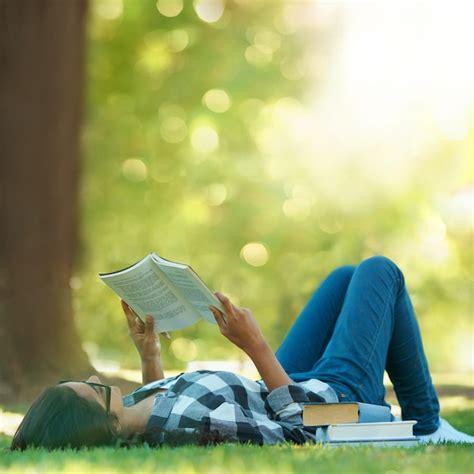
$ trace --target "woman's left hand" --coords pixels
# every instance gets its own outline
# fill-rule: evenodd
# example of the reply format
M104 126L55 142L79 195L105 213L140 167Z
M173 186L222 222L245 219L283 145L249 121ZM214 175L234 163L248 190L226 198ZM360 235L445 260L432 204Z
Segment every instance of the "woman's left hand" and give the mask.
M214 293L221 303L225 311L225 315L217 308L213 306L209 307L215 318L222 334L233 343L249 355L261 348L266 342L258 324L249 308L239 308L232 304L228 298L220 292Z
M151 360L160 358L160 352L161 348L159 338L154 330L154 320L151 315L147 315L144 322L138 317L132 309L125 301L121 300L121 305L127 319L129 334L133 341L137 349L142 360ZM171 339L168 333L163 333L167 339Z

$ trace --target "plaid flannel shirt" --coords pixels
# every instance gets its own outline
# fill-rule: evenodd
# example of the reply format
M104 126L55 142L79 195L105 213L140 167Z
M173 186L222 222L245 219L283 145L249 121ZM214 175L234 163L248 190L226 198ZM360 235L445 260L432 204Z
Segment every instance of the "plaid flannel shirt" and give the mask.
M124 406L131 406L148 396L156 390L165 388L168 392L160 392L156 394L152 412L143 438L153 444L167 443L167 437L181 440L178 444L193 443L197 435L217 433L232 442L246 442L258 444L275 444L280 442L289 441L299 444L316 441L315 431L302 425L302 402L338 402L337 394L328 384L316 379L278 387L269 393L263 381L253 381L234 373L222 371L199 370L156 381L141 387L134 392L124 397Z

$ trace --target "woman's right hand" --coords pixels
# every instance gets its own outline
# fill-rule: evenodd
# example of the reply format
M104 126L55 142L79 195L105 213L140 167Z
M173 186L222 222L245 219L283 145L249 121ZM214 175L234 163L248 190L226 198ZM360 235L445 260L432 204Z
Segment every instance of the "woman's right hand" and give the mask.
M213 314L219 327L220 331L224 336L250 356L254 352L259 350L267 344L258 324L250 309L246 308L239 308L232 304L228 297L219 292L214 293L221 303L225 311L225 315L217 308L213 306L209 307Z
M217 292L215 294L221 303L225 311L225 315L217 308L213 306L209 306L219 326L220 332L232 342L247 353L254 363L269 391L284 385L292 384L291 380L277 359L271 348L267 343L251 311L247 308L239 308L232 304L228 298L221 293Z

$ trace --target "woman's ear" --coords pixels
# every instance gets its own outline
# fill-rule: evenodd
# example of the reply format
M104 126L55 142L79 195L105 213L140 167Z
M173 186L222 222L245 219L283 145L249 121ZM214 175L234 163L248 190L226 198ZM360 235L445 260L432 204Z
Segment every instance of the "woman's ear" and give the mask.
M109 413L109 421L110 425L108 426L111 426L116 435L120 435L122 431L122 427L118 418L114 413Z
M113 423L114 428L117 434L120 434L122 431L122 427L118 419L119 418L115 418L114 422Z

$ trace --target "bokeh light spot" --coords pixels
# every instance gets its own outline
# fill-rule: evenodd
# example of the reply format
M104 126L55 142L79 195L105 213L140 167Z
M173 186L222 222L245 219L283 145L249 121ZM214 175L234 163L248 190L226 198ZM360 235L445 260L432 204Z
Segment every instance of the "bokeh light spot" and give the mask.
M174 160L157 160L153 162L154 166L150 171L151 178L158 183L168 183L174 181L178 177L179 173L179 168Z
M162 123L160 129L160 133L164 140L170 143L179 143L186 137L187 133L187 127L185 121L181 118L172 116L165 119Z
M192 131L191 138L191 143L193 148L197 151L201 153L210 153L214 151L218 148L219 144L219 138L218 134L214 128L208 125L200 126L196 128Z
M137 66L152 76L158 76L169 67L172 61L172 54L165 42L161 37L161 35L155 32L148 34L145 38L145 43L143 48L140 52Z
M194 8L199 18L204 21L208 23L213 23L218 21L222 17L225 8L223 0L194 0Z
M211 89L205 93L202 100L205 105L212 111L217 113L221 113L225 112L230 108L231 102L229 95L224 90L220 89Z
M163 16L170 17L175 17L180 14L183 9L183 0L157 0L156 5L157 9Z
M215 183L210 185L206 188L206 197L207 203L211 206L218 206L222 204L225 200L227 196L227 190L224 184L219 183Z
M69 281L69 285L71 289L75 290L79 290L82 286L82 281L80 277L76 276L72 276Z
M446 236L446 225L440 217L432 215L422 223L419 229L419 236L420 252L432 261L439 263L443 261L448 257L450 252L448 242Z
M122 15L123 11L123 0L98 0L93 3L93 10L96 15L102 19L107 20L114 20L118 18Z
M310 213L311 209L311 205L306 199L296 198L290 198L285 201L283 205L283 211L285 215L290 218L298 219L307 217Z
M171 49L175 52L179 52L184 50L188 46L189 42L189 36L187 31L183 29L176 29L168 32L168 41Z
M173 340L170 345L170 349L174 356L178 359L182 361L187 362L194 360L198 354L197 347L194 341L190 339L182 337L178 338Z
M281 45L281 39L280 35L274 32L269 29L260 29L255 33L254 38L254 42L257 47L262 50L273 53L279 49Z
M240 253L241 258L242 258L250 265L258 267L266 264L269 257L268 252L266 248L262 243L258 242L250 242L243 246Z
M337 219L330 216L320 216L319 220L318 218L318 223L320 228L324 233L331 234L335 234L341 231L343 226L342 227L342 222Z
M255 122L258 118L261 112L265 105L265 102L259 99L251 98L242 101L239 106L238 110L243 119L246 123L251 124Z
M268 65L272 60L272 53L271 49L267 48L257 47L255 44L246 48L245 53L245 57L248 63L258 67L262 67Z
M187 199L182 201L180 209L180 214L183 219L189 224L198 225L204 225L208 223L210 216L210 212L209 208L207 204L204 200L202 196L192 196Z
M305 67L303 62L299 61L285 61L280 64L280 69L282 76L289 80L294 81L302 79L305 75Z
M122 164L122 172L125 177L131 181L136 182L140 182L145 180L147 176L147 167L145 163L141 159L135 158L131 158L125 160Z
M165 119L169 117L170 116L175 116L180 118L184 120L186 119L186 115L185 110L181 107L175 104L173 104L165 103L160 106L159 110L159 114L160 118Z

